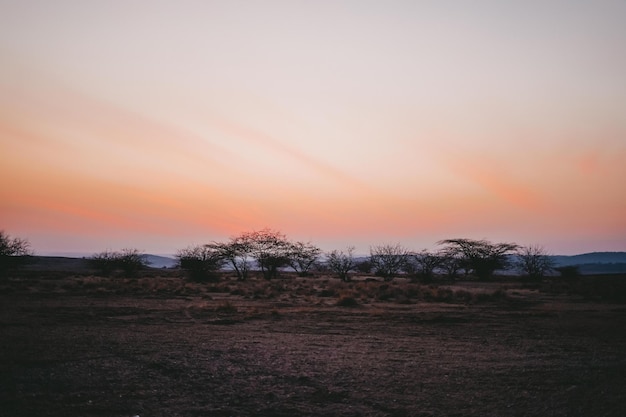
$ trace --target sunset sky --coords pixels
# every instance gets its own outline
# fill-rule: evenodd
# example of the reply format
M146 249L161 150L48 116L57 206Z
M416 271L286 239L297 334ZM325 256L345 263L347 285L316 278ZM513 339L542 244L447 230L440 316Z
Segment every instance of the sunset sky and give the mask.
M129 247L152 253L170 254L189 245L224 239L241 232L268 227L282 231L293 239L311 241L328 250L354 245L361 254L375 244L400 243L414 250L431 249L439 239L462 237L542 245L554 254L626 250L626 1L365 1L168 1L0 0L0 230L28 239L36 253L91 252Z

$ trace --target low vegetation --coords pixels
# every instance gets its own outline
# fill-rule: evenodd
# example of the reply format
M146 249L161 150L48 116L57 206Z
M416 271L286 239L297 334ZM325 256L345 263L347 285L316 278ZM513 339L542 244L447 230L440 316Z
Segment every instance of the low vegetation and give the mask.
M266 231L179 250L177 268L148 268L139 250L107 251L81 262L84 266L64 269L47 262L13 271L0 284L0 310L3 339L0 349L0 385L7 388L0 395L6 416L127 415L258 415L262 416L313 415L445 415L488 416L515 415L586 416L622 416L626 343L621 331L625 323L626 283L626 275L601 276L536 274L517 263L523 260L517 249L498 261L498 267L518 268L520 275L504 275L493 269L491 258L488 268L475 263L454 245L444 243L438 251L411 252L400 246L373 247L371 255L389 256L387 260L354 257L353 249L323 253L310 244L296 243ZM271 239L252 251L249 247L256 238ZM391 261L398 254L403 260L401 268ZM541 249L527 254L541 257Z
M90 259L91 266L104 276L109 276L114 273L121 272L126 277L133 277L150 264L146 259L145 255L136 249L127 248L120 251L104 251L93 255Z

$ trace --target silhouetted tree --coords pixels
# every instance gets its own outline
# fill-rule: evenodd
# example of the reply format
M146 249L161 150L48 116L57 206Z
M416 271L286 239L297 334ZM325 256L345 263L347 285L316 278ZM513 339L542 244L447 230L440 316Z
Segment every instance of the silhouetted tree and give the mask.
M251 242L245 237L238 236L230 239L230 241L225 243L214 242L208 245L218 251L219 251L223 259L229 264L230 264L237 275L238 280L242 281L247 279L250 267L250 263L249 259L251 250Z
M257 263L265 279L269 280L276 277L278 273L278 269L289 264L289 259L291 245L284 234L267 228L259 231L254 231L241 234L238 238L247 247L249 247L249 252L251 256Z
M552 260L545 250L545 249L540 246L525 246L518 248L517 254L518 258L517 265L520 271L532 279L539 280L543 278L549 271L553 269L554 265Z
M120 255L118 259L118 263L120 268L123 272L126 277L131 277L136 276L138 272L142 269L146 267L150 264L145 255L136 249L130 248L126 248L121 250Z
M440 263L439 267L446 275L450 279L454 279L458 276L459 270L461 270L466 263L463 258L463 256L460 252L453 248L445 248L437 252L440 259Z
M400 244L392 245L387 244L385 245L375 246L370 248L370 255L369 259L375 273L383 277L385 281L389 281L401 271L406 265L409 260L410 251L409 251Z
M191 280L199 282L214 281L219 278L218 272L226 262L222 251L218 247L209 244L193 246L180 250L176 256L178 261L178 266L183 269L188 273Z
M416 275L420 277L425 281L429 282L433 280L434 276L434 270L441 266L443 262L443 258L438 254L429 252L424 250L420 252L412 254L413 261L414 261L416 266L415 271Z
M306 276L308 272L317 261L322 253L321 249L310 243L296 242L291 244L288 256L288 264L301 276Z
M518 248L518 245L513 243L492 243L486 240L458 239L447 239L437 243L446 246L446 250L457 253L461 258L463 263L480 279L487 279L491 278L496 270L510 268L509 255Z
M3 231L0 231L0 277L4 277L11 268L14 268L26 262L26 258L32 254L30 247L30 243L24 239L16 237L12 237Z
M350 246L344 251L333 250L327 254L326 264L330 270L338 276L342 281L346 282L350 281L349 272L355 267L354 256L354 247Z

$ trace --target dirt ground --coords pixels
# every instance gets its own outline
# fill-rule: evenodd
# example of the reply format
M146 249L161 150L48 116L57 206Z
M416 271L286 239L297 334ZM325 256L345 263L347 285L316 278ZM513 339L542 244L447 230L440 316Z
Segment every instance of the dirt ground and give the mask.
M0 283L0 416L142 416L626 416L626 305L587 300L568 294L551 294L509 283L461 284L452 287L414 286L401 282L366 282L346 284L320 278L292 278L271 283L255 280L244 283L194 284L177 277L124 279L58 275L13 278Z

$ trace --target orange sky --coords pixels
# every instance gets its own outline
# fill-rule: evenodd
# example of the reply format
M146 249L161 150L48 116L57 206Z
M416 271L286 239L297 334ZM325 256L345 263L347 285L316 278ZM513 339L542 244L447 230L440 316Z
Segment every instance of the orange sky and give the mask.
M370 245L399 242L415 250L430 248L441 238L466 237L544 245L550 252L563 254L607 250L626 250L626 59L626 5L618 2L505 5L494 1L477 1L473 5L401 2L322 1L304 5L280 0L255 4L231 2L109 2L97 5L71 0L57 2L27 1L0 6L0 229L28 239L39 253L86 252L133 247L153 253L173 253L186 245L222 239L244 231L269 227L283 231L292 239L311 240L328 250L353 245L364 254Z

